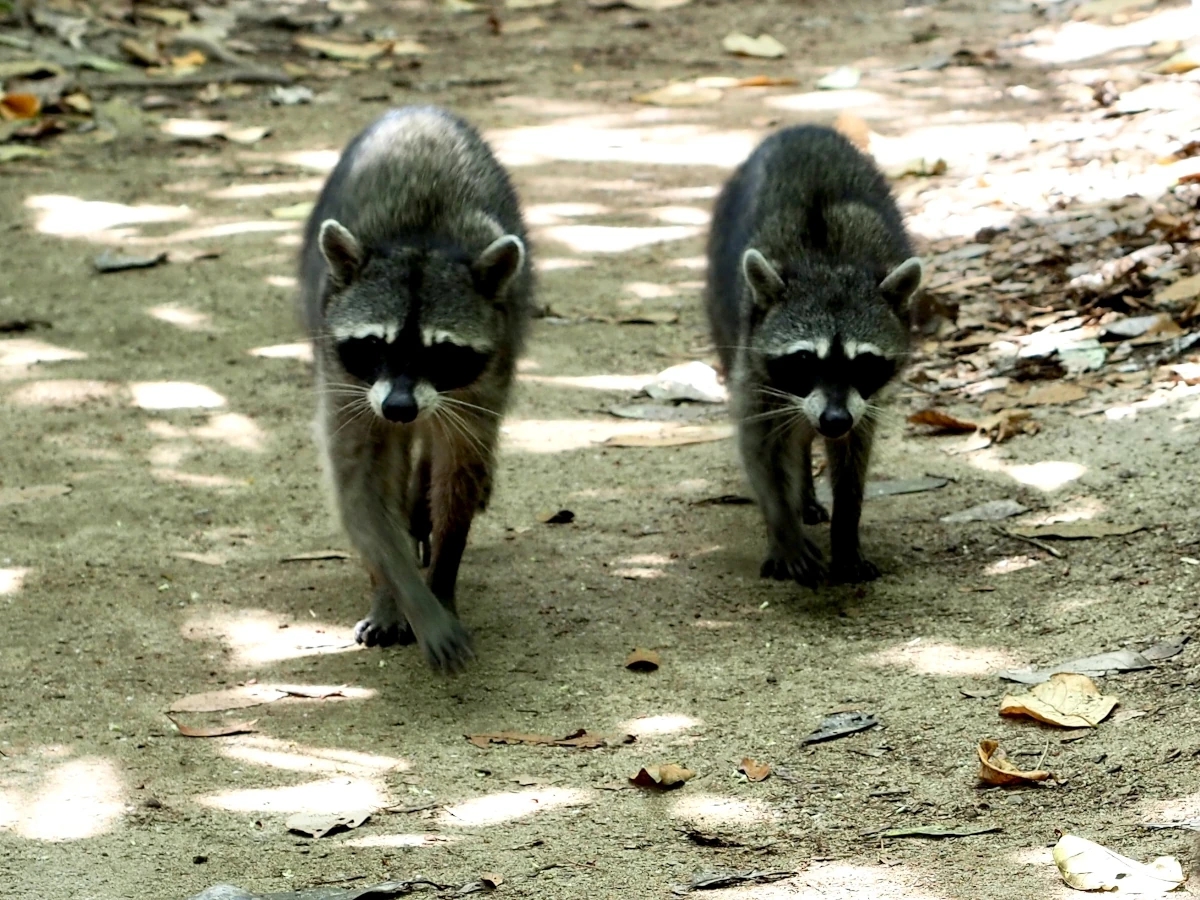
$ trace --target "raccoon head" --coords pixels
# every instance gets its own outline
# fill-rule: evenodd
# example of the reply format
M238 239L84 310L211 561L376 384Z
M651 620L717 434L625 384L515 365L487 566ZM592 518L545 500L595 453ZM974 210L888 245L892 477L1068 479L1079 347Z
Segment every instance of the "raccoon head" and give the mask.
M329 267L329 283L324 310L327 355L351 378L353 399L366 402L376 415L390 422L405 424L444 401L457 403L446 394L472 386L483 376L503 340L509 286L525 267L525 245L519 236L503 233L474 257L453 246L416 242L374 249L365 249L349 230L334 220L324 221L319 232L319 247Z
M834 439L846 436L873 408L872 399L895 377L908 355L908 304L922 282L922 261L912 257L881 276L873 276L861 265L801 262L781 268L771 264L757 249L748 249L742 257L742 273L754 301L747 351L749 374L765 393L784 399L800 411L821 435Z

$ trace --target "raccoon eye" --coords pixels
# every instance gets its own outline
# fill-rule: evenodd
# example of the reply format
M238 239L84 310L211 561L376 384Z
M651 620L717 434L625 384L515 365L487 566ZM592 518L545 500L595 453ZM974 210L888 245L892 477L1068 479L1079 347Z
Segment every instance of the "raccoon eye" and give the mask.
M340 361L344 369L352 376L365 382L375 382L383 367L386 350L386 343L378 337L369 336L362 338L352 338L339 343L336 349Z
M894 376L896 372L895 362L875 354L865 353L857 356L851 361L852 379L852 384L862 397L869 397L884 387Z
M799 351L783 356L767 360L767 372L772 387L800 397L809 395L816 386L820 361L816 354L809 351Z
M422 359L422 373L438 391L449 391L469 386L481 376L489 360L489 356L471 348L447 342L435 342L425 349Z

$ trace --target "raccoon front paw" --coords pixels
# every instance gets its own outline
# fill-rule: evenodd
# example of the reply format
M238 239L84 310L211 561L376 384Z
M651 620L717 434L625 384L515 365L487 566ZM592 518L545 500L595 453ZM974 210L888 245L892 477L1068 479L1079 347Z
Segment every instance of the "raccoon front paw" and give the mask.
M448 614L431 632L418 638L426 658L432 667L446 674L461 671L474 656L469 634L456 617Z
M830 521L830 515L823 505L814 499L805 503L802 512L802 519L805 524L810 525L814 525Z
M849 584L866 582L875 580L881 576L881 571L875 564L860 556L856 556L851 559L835 561L830 574L831 582L837 584Z
M806 539L799 551L772 550L760 567L760 576L781 581L792 580L803 586L815 588L825 575L825 568L819 549Z
M354 637L356 642L368 647L386 647L396 645L405 645L413 643L415 639L412 629L404 619L394 620L378 621L370 615L357 623L354 630Z

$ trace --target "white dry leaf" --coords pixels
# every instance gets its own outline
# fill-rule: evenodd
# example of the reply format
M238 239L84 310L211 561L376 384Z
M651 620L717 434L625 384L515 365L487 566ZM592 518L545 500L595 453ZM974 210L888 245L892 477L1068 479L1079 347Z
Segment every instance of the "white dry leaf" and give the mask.
M726 52L736 55L764 58L779 58L786 55L786 49L779 41L767 34L763 34L756 38L742 33L735 32L730 34L723 39L722 45Z
M720 382L716 372L711 366L699 361L692 361L687 363L676 365L662 371L643 389L651 398L660 401L687 400L711 403L721 403L727 401L727 391Z
M636 102L652 105L669 107L706 105L718 102L724 94L719 88L701 86L694 82L677 82L652 91L636 95L632 99Z
M1184 876L1180 862L1172 857L1159 857L1149 864L1143 864L1116 853L1092 841L1071 834L1063 834L1053 849L1053 858L1065 883L1076 890L1108 892L1133 897L1157 897L1175 890L1183 884Z

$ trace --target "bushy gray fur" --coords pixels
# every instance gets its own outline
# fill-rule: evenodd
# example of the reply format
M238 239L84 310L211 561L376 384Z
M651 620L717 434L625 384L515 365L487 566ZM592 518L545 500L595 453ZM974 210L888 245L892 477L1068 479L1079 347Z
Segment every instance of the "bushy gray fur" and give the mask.
M364 559L375 590L371 612L356 627L356 639L370 646L417 640L433 666L457 669L471 656L470 640L453 611L457 573L473 516L489 499L495 445L531 309L532 271L518 198L507 175L476 130L441 108L411 108L391 110L356 137L348 146L324 187L306 227L300 265L300 309L314 348L318 402L316 433L343 526ZM414 537L429 568L428 586L421 576Z
M841 582L877 578L878 569L860 554L858 526L877 409L881 394L901 369L909 354L909 303L923 276L886 181L872 162L835 131L819 126L795 126L767 138L730 178L716 201L709 241L706 304L712 331L729 384L744 466L767 523L769 548L761 575L813 585L826 574L820 552L801 527L830 518L814 497L810 445L819 433L825 438L834 498L831 538L833 577Z

